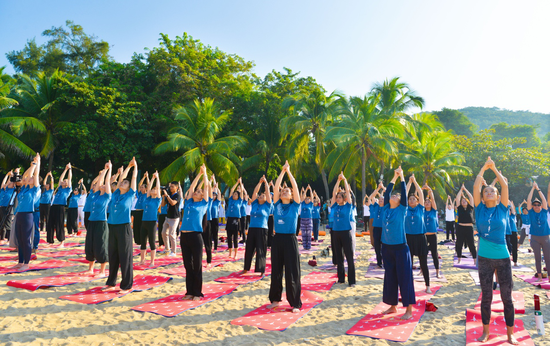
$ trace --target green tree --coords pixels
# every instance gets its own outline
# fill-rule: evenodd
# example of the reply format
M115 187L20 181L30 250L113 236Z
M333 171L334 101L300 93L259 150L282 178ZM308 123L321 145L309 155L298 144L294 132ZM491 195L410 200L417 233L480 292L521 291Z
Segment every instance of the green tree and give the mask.
M414 108L418 108L422 109L425 103L424 99L416 94L407 83L399 82L399 77L394 77L393 79L385 81L381 83L375 83L371 91L372 95L379 98L378 107L382 114L397 115L402 114Z
M312 155L321 175L327 199L330 193L328 185L327 177L324 165L326 154L325 134L327 127L331 125L333 118L333 114L338 105L336 101L344 96L335 90L327 97L322 90L314 90L307 94L300 94L288 97L283 102L283 108L290 110L293 114L281 120L280 125L283 140L285 143L287 156L294 165L303 160L308 161ZM314 149L312 153L309 145L311 141L314 143Z
M431 113L435 114L439 120L447 130L451 130L457 135L471 136L475 133L476 125L471 122L463 113L458 110L444 108L440 111L435 111Z
M525 138L526 141L524 143L520 143L514 144L514 147L523 147L521 148L537 147L541 145L541 141L537 135L536 132L538 126L526 125L509 125L506 123L502 122L500 123L491 125L490 129L494 130L493 137L494 140L498 140L506 138Z
M363 200L365 196L367 180L366 169L369 161L375 165L381 165L389 157L398 155L398 138L404 136L404 128L398 119L387 114L382 114L377 107L380 96L367 95L363 97L351 97L345 102L338 121L327 129L326 140L335 142L335 147L328 155L325 163L326 167L330 167L329 180L333 180L342 170L347 177L352 177L361 165L361 190ZM371 179L371 183L376 184L375 179Z
M29 40L23 49L19 51L11 51L6 54L8 60L13 66L16 71L22 73L29 75L33 75L41 71L49 75L54 73L57 70L79 76L87 76L92 71L97 68L101 61L109 59L109 44L104 41L100 41L94 36L87 35L81 26L76 24L72 21L66 20L66 27L52 27L41 34L49 39L46 43L40 46L36 43L35 39Z
M173 128L169 131L168 140L158 145L155 149L156 155L175 151L181 155L161 172L162 181L175 180L182 180L188 176L197 173L202 164L206 164L207 168L226 183L231 184L235 182L239 176L237 165L239 158L232 152L247 143L242 136L234 136L218 137L224 126L230 119L231 111L221 111L211 98L207 98L202 102L196 100L192 106L175 109L176 115L175 120L182 125Z

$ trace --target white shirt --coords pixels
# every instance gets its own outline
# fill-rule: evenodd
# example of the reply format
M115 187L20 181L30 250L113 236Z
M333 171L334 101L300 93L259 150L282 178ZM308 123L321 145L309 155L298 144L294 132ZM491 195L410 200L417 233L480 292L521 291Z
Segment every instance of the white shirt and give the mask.
M81 197L79 198L78 205L80 207L84 207L86 200L86 196L85 194L81 194Z
M370 207L366 205L363 206L364 209L363 216L370 216Z
M449 209L446 208L445 211L445 220L450 222L454 222L455 220L455 212L453 208Z
M245 206L245 211L247 216L250 216L251 214L251 205L248 204L248 202Z

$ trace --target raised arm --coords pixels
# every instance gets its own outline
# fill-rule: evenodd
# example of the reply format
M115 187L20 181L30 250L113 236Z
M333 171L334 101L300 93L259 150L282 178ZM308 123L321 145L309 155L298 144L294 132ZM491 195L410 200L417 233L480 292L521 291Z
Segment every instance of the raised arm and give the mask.
M489 167L495 174L499 184L501 185L501 190L500 194L501 198L501 202L504 206L508 206L509 202L509 194L508 181L496 167L494 162L491 160L492 164Z
M530 210L532 209L532 200L536 184L536 182L534 182L530 191L527 198L527 209Z
M344 176L345 191L346 197L346 202L350 204L351 205L353 205L351 189L349 184Z
M148 179L147 186L147 188L146 193L147 197L151 197L151 192L153 187L154 181L155 183L155 178L154 173L152 179ZM140 182L140 187L143 181L143 177L142 180Z
M33 173L33 186L36 187L40 186L39 177L40 179L40 171L41 159L39 154L37 152L36 158L35 156L34 163L35 167Z
M7 182L8 182L10 177L13 175L13 171L9 171L5 176L3 180L0 188L4 189L5 188L7 187Z
M415 176L413 174L412 178L412 182L415 186L415 191L418 192L417 197L419 200L419 204L423 206L424 206L425 202L424 196L423 194L420 186L416 180ZM407 191L407 196L408 194L408 189Z
M124 170L118 178L117 189L119 189L126 178L132 166L133 159L132 159L129 164Z
M294 202L299 204L301 201L298 187L295 179L290 169L290 167L287 161L287 171L290 182L292 187L293 195Z
M432 209L437 210L437 206L436 204L434 195L433 191L429 185L425 184L424 186L427 191L428 191L428 195L430 199L432 205Z
M105 185L105 193L110 194L112 193L111 182L110 184L112 172L112 164L109 160L105 166L105 175L106 173L104 180L100 178L100 182Z
M207 171L206 167L203 163L203 165L201 168L201 170L203 175L204 187L203 194L203 198L205 202L208 202L209 198L213 197L212 196L211 188L209 183Z
M108 170L109 164L109 162L105 164L105 168L100 171L96 179L97 179L97 183L95 188L93 188L94 193L95 192L100 191L101 186L108 185L110 189L110 184L106 183L105 177ZM107 189L105 189L106 194L107 193Z
M530 193L527 201L528 209L531 209L532 205L532 196L535 190L538 191L539 196L541 200L541 205L542 209L547 209L548 207L547 201L544 195L538 186L539 185L535 182L534 182Z
M258 183L255 188L253 192L253 193L251 200L250 198L248 202L249 206L251 204L256 200L260 189L263 181L262 182L263 177Z
M135 160L135 156L130 163L133 167L133 171L131 183L130 185L132 190L137 191L137 183L138 167L136 159Z
M230 196L232 196L234 192L239 185L241 181L241 178L239 178L235 184L231 189L230 192Z
M189 189L187 191L185 197L186 200L192 198L192 194L193 194L198 184L199 180L203 174L201 168L201 171L195 178L191 184Z
M512 215L516 215L516 212L514 202L510 200L511 209Z
M144 182L146 178L147 179L146 186L148 187L150 183L150 180L148 176L148 172L146 171L143 176L141 180L139 181L138 188L142 188L141 187Z
M333 189L333 192L331 200L331 206L335 204L336 202L336 198L339 191L339 187L341 182L343 179L343 173L341 173L338 177L337 181Z
M287 165L285 162L285 164L282 168L281 172L278 177L275 183L274 190L273 202L275 203L279 201L281 185L281 183L283 179L287 169Z
M472 194L464 187L463 190L468 197L471 205L474 205L474 198ZM483 179L482 183L484 181Z

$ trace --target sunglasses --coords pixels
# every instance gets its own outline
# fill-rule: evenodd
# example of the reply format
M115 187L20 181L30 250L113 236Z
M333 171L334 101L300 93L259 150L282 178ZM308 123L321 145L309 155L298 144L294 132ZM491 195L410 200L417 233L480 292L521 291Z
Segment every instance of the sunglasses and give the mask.
M542 205L540 204L533 204L534 207L539 207Z

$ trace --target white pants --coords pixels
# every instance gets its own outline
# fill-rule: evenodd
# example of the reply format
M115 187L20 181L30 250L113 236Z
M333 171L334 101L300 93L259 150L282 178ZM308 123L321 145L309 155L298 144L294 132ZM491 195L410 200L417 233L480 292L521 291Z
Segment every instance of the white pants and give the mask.
M356 245L356 222L351 222L351 224L352 228L350 232L351 236L352 248L353 256L355 259Z
M77 219L81 226L84 226L84 212L83 210L84 206L79 206L78 209L78 219Z
M176 234L177 228L179 224L179 218L166 218L164 224L163 223L162 235L165 246L165 250L169 248L172 253L176 253Z

